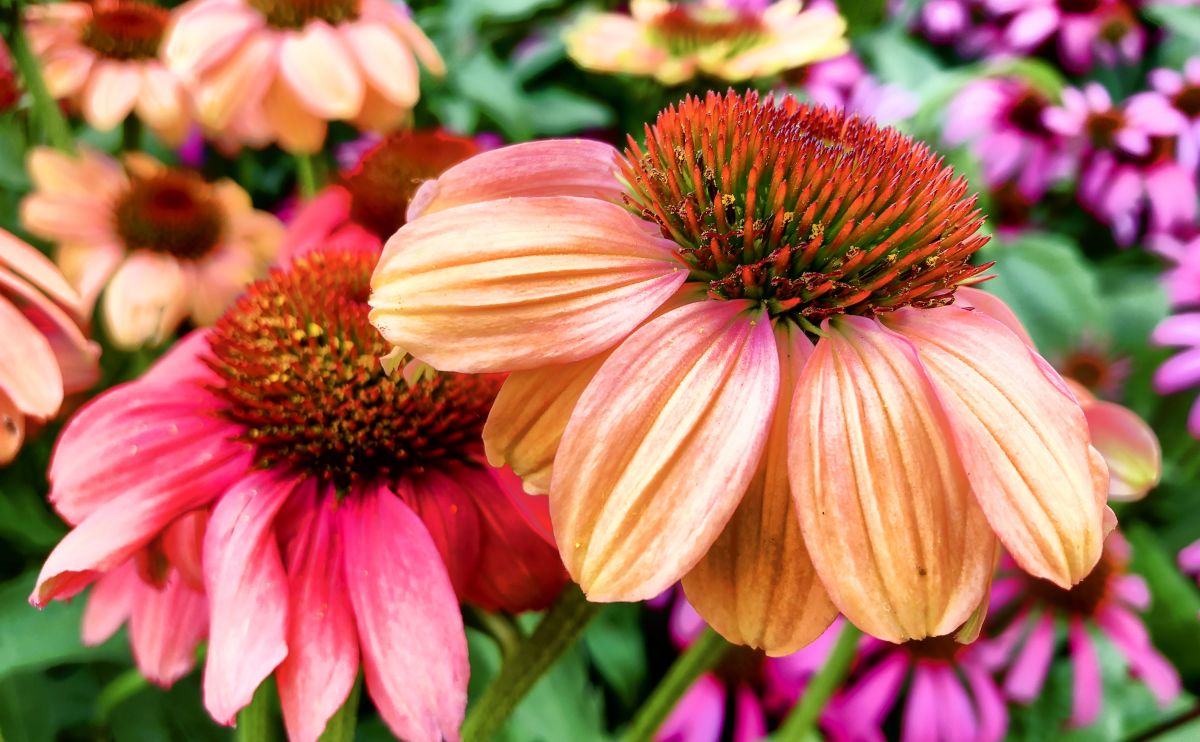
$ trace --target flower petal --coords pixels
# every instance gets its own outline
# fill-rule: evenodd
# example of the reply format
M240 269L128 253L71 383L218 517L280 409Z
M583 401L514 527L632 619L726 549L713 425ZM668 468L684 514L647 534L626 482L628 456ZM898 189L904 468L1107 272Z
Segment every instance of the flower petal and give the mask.
M988 316L953 306L926 310L900 310L891 317L888 324L914 343L945 409L975 494L997 536L1025 571L1068 588L1087 575L1099 558L1103 540L1103 516L1109 477L1102 459L1090 446L1085 414L1063 384L1051 377L1020 338Z
M563 139L521 143L483 152L452 167L436 179L423 185L414 196L408 209L407 220L411 222L420 216L472 203L522 197L547 196L573 196L595 198L620 204L622 191L618 177L618 151L606 143L580 139Z
M801 375L791 409L789 471L805 543L832 600L850 621L876 637L896 642L950 633L965 621L980 602L993 570L994 538L974 498L943 412L913 346L872 319L846 317L823 324L828 336L821 338Z
M336 31L323 20L309 21L302 33L288 35L281 45L280 64L281 78L287 82L291 90L310 113L326 119L341 119L353 117L362 106L365 87L363 78L351 54Z
M584 197L517 198L474 204L428 216L405 225L388 242L372 280L371 320L387 340L440 370L479 372L524 369L584 359L615 345L676 291L688 272L674 259L670 242L647 234L645 224L615 205Z
M813 347L800 330L776 329L780 358L780 391L764 453L747 492L728 525L703 558L682 581L689 601L711 626L731 642L760 649L773 656L787 655L811 643L832 623L837 613L815 571L802 537L788 479L788 415L797 378Z
M368 691L385 722L398 737L415 742L437 742L443 738L455 740L465 712L468 668L466 642L458 603L436 548L418 517L398 498L386 491L356 493L344 500L339 510L347 579L359 636Z
M212 512L204 542L204 565L206 589L211 601L211 627L203 685L205 707L218 723L232 725L239 710L249 703L261 682L270 675L288 654L287 635L289 588L273 526L275 516L290 496L304 497L304 484L268 469L252 471L220 498Z
M750 483L765 445L779 387L779 363L770 322L764 316L751 314L749 301L703 301L677 308L641 327L614 351L577 403L556 458L549 499L555 532L567 569L593 601L640 600L656 596L693 568L728 522Z

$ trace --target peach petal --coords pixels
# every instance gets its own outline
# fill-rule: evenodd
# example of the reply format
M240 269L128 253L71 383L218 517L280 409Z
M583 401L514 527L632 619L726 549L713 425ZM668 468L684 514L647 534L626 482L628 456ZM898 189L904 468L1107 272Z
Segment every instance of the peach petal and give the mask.
M5 392L4 388L0 385L0 467L12 461L20 449L24 440L25 430L25 423L24 416L13 401Z
M351 54L337 33L326 22L310 21L301 35L289 34L281 45L280 64L281 78L286 81L301 104L312 114L327 119L343 119L353 117L361 109L364 93L364 82Z
M313 153L319 151L323 145L326 133L326 122L306 109L292 89L281 77L277 77L269 88L263 101L265 113L279 143L286 150L297 153Z
M353 53L359 67L371 85L393 104L405 108L412 108L419 100L419 71L413 54L387 26L381 23L361 22L347 25L341 29L346 45Z
M408 223L389 240L372 279L371 320L387 340L441 370L480 372L525 369L588 358L616 344L670 297L686 278L686 270L673 258L672 243L648 234L643 223L618 206L593 199L565 197L557 198L521 198L462 206Z
M484 152L452 167L435 180L425 183L415 195L409 207L406 219L410 222L423 215L470 203L530 196L569 196L592 197L620 204L622 191L618 178L617 166L618 152L606 143L580 139L567 140L563 139L522 143Z
M838 613L818 577L803 540L788 480L788 417L796 381L813 346L800 330L776 327L776 339L780 355L780 390L766 446L748 491L723 532L704 557L682 580L689 601L710 626L731 642L760 649L773 656L787 655L814 641L832 622Z
M44 419L53 416L62 404L63 396L62 376L50 343L34 324L4 297L0 296L0 355L0 387L16 408L24 414Z
M973 494L936 394L911 343L885 329L874 319L846 317L822 325L828 336L820 339L799 380L791 411L789 470L804 540L832 600L851 622L874 636L895 642L951 633L975 611L991 576L994 538Z
M593 601L632 601L653 598L687 573L703 556L733 514L752 479L767 438L779 386L779 364L770 322L746 301L721 302L704 300L675 309L639 328L615 350L586 389L573 412L556 457L550 492L551 516L563 559L572 577Z
M124 348L136 348L146 343L158 344L167 339L184 317L188 298L187 283L178 261L171 257L146 251L140 251L131 255L115 272L104 294L104 317L109 336L115 345Z
M132 111L137 99L140 82L140 76L137 66L131 63L98 60L93 67L91 76L83 94L82 106L85 119L94 127L101 130L109 130L121 123Z
M927 310L901 310L888 319L888 325L913 342L943 404L977 498L1002 543L1026 572L1068 588L1088 574L1099 558L1103 539L1103 513L1109 479L1103 460L1090 446L1085 414L1063 384L1056 383L1022 340L999 322L983 314L952 306Z
M1152 428L1134 412L1118 404L1097 400L1083 407L1093 445L1105 459L1110 473L1109 499L1119 501L1139 500L1158 484L1162 471L1162 454L1159 442Z
M225 129L243 109L258 101L265 93L275 76L278 61L279 39L273 35L259 35L250 38L223 62L206 75L202 83L198 85L194 95L197 118L206 126L219 131Z
M581 361L515 372L506 379L492 407L483 431L483 440L488 461L495 467L509 466L521 477L525 493L541 495L549 491L553 462L563 433L577 402L609 354L605 353Z

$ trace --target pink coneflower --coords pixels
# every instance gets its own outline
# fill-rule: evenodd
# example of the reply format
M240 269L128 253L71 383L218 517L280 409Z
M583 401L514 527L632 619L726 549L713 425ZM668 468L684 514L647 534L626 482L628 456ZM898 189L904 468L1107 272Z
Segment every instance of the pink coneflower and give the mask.
M665 85L679 84L701 75L728 81L765 77L844 53L849 47L844 37L846 22L833 10L824 8L801 11L800 0L782 0L774 3L727 0L700 0L696 2L667 2L663 0L631 0L629 14L601 13L584 16L566 34L567 52L579 66L601 72L652 76Z
M966 85L948 105L943 136L950 145L969 144L971 152L983 165L982 173L984 181L991 189L1014 183L1019 194L1028 202L1034 202L1043 196L1051 184L1063 178L1071 171L1072 159L1066 151L1064 138L1044 125L1043 114L1051 105L1050 99L1021 78L983 78Z
M160 61L159 52L172 15L167 9L140 0L98 0L90 3L74 2L28 5L25 14L31 43L42 64L47 87L53 97L66 99L79 108L88 124L100 130L113 129L131 114L145 122L169 146L181 144L191 124L190 100L179 78Z
M300 3L289 0L193 0L179 10L163 54L169 65L194 85L198 120L215 133L256 145L273 141L294 152L315 152L323 145L328 121L345 120L364 130L389 131L403 124L419 99L418 61L434 74L444 74L444 65L435 47L408 15L405 5L384 0L316 0Z
M1009 50L1022 54L1031 52L1052 39L1056 39L1058 57L1065 69L1077 74L1089 71L1098 57L1106 66L1139 61L1146 47L1146 32L1137 20L1134 10L1123 0L987 0L986 4L993 12L1006 15L1006 25L1003 38Z
M917 110L918 102L915 96L899 87L882 83L871 75L859 59L851 52L835 58L817 62L801 70L793 79L789 76L789 83L801 87L806 95L817 104L833 108L838 108L870 118L882 125L889 125L909 117Z
M466 702L467 656L457 596L492 611L544 608L566 580L553 548L534 529L540 503L522 494L514 476L486 466L478 435L500 380L494 377L438 373L414 361L390 377L378 359L389 350L367 321L368 284L378 252L367 242L303 255L251 286L213 328L192 333L169 351L147 378L107 391L67 424L50 468L51 500L76 526L48 557L31 600L36 605L70 597L166 536L178 521L199 509L212 509L203 543L203 579L211 610L204 688L206 708L217 721L230 724L264 679L274 673L289 734L293 740L315 740L349 693L362 664L371 697L390 729L406 740L434 740L456 736Z
M410 200L422 183L435 178L448 168L478 152L479 148L474 141L440 131L398 132L380 139L362 153L338 180L301 208L291 221L285 242L295 254L327 244L331 241L373 239L379 248L404 222Z
M1155 372L1154 381L1156 390L1162 394L1173 394L1200 386L1200 312L1187 312L1167 317L1157 326L1151 338L1156 345L1183 348L1178 354L1164 362ZM1200 438L1200 399L1192 405L1188 420L1188 429L1193 437Z
M0 466L9 463L20 450L30 424L49 419L58 413L65 396L88 388L98 380L99 347L85 338L86 313L78 296L54 265L42 254L6 231L0 229L0 352Z
M249 282L262 275L275 254L284 230L272 215L254 209L247 193L230 179L209 183L192 170L167 167L144 153L129 154L121 163L85 148L77 158L43 147L32 151L27 165L35 189L21 202L21 224L32 233L56 243L55 258L70 283L78 289L89 308L103 289L103 319L109 336L117 345L128 348L165 341L185 318L198 325L211 325Z
M1033 702L1040 693L1059 642L1057 628L1065 622L1074 677L1071 726L1087 726L1096 720L1103 702L1102 677L1095 643L1101 636L1123 655L1131 673L1140 678L1164 707L1180 693L1180 679L1173 666L1156 651L1137 613L1147 609L1151 595L1142 577L1127 573L1130 547L1118 531L1109 535L1099 564L1088 577L1069 591L1020 571L1010 561L1000 574L993 589L992 615L1009 622L1006 627L981 647L989 664L1007 666L1004 689L1007 696L1021 702Z
M1080 202L1111 228L1118 243L1128 245L1139 235L1145 219L1151 231L1168 231L1180 225L1190 225L1196 217L1197 190L1192 174L1178 163L1174 155L1176 137L1180 130L1179 117L1165 117L1139 106L1114 107L1108 93L1098 83L1089 83L1083 90L1067 89L1062 94L1062 106L1047 110L1042 119L1048 127L1062 135L1075 138L1083 150L1083 168L1078 191Z
M548 491L556 538L571 575L594 601L637 600L655 596L680 578L696 609L726 638L782 655L818 636L838 609L865 631L893 641L944 634L959 628L985 596L1000 542L1031 570L1068 587L1084 577L1099 558L1108 472L1089 442L1084 413L1056 375L1001 321L952 303L957 289L987 268L968 261L985 240L967 186L922 145L858 117L797 102L730 93L689 99L665 111L623 155L604 143L576 140L533 142L476 155L420 188L409 209L409 221L388 243L373 279L372 320L390 342L437 368L478 372L511 371L483 432L490 461L511 464L532 491Z

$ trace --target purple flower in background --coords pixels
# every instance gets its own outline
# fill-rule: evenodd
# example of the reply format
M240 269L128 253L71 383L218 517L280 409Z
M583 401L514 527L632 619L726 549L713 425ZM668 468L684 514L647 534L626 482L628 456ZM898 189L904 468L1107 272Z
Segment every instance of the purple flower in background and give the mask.
M1174 155L1176 138L1182 121L1177 117L1162 116L1155 106L1144 105L1115 106L1106 90L1097 83L1090 83L1082 90L1068 89L1063 92L1061 107L1048 108L1042 119L1049 129L1073 140L1081 153L1083 165L1078 192L1079 201L1099 219L1109 225L1118 244L1127 245L1135 240L1146 217L1151 232L1168 231L1192 223L1196 216L1197 191L1192 173L1178 163Z
M1008 558L992 588L991 614L1008 622L1005 629L980 646L982 661L992 668L1005 668L1004 691L1009 698L1026 703L1034 701L1041 692L1059 643L1058 625L1066 623L1067 643L1073 674L1073 703L1070 724L1078 728L1095 722L1103 703L1103 682L1096 642L1101 637L1115 647L1125 660L1131 673L1143 681L1162 707L1177 698L1181 687L1177 671L1156 651L1138 614L1147 608L1151 597L1142 577L1127 573L1130 548L1122 536L1116 531L1108 537L1101 560L1086 578L1069 591L1023 573Z
M813 63L800 72L803 90L814 102L872 118L882 125L889 125L913 115L918 106L918 101L914 95L897 86L882 83L870 74L860 60L852 52L832 59Z
M1021 78L982 78L965 86L948 105L943 136L950 145L969 144L971 152L982 162L984 182L991 188L998 188L1007 183L1014 183L1019 194L1030 203L1039 199L1053 182L1066 176L1071 171L1072 159L1065 149L1065 137L1048 128L1043 121L1043 114L1051 106L1048 98Z
M1174 394L1200 385L1200 312L1188 312L1166 318L1158 325L1151 338L1156 345L1185 348L1177 354L1163 363L1157 370L1154 377L1155 389L1162 394ZM1188 420L1188 429L1193 437L1200 438L1200 400L1193 404Z
M1119 0L987 0L988 10L1007 19L1003 37L1007 50L1023 54L1032 52L1050 40L1057 38L1057 54L1064 68L1073 73L1087 72L1097 59L1109 66L1122 62L1134 62L1140 59L1146 47L1146 34L1130 7Z

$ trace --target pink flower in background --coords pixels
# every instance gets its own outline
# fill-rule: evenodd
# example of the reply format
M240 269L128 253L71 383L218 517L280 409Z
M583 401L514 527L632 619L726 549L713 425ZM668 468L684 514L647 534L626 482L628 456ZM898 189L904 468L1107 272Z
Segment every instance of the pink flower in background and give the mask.
M0 442L0 466L9 463L19 451L32 425L52 418L59 412L65 396L88 389L99 379L99 347L84 335L88 314L76 292L70 287L59 271L44 255L6 231L0 229L0 339Z
M96 0L90 3L74 2L27 5L25 15L30 41L42 65L47 88L54 97L66 99L79 108L88 124L100 130L113 129L131 114L143 121L169 146L181 144L192 121L190 100L180 80L158 57L172 12L151 3L137 0Z
M1115 107L1107 92L1098 83L1090 83L1082 90L1068 89L1063 92L1062 105L1046 111L1042 119L1050 129L1072 139L1081 152L1083 168L1079 183L1078 198L1097 218L1109 225L1118 244L1129 245L1138 236L1145 217L1152 232L1168 231L1179 226L1192 224L1196 217L1197 188L1192 173L1178 162L1174 154L1176 138L1181 131L1181 119L1178 115L1163 116L1160 109L1131 100L1128 106Z
M956 95L947 108L943 136L950 145L968 144L973 155L982 162L984 182L991 188L998 188L1012 182L1021 196L1030 203L1040 199L1051 185L1070 174L1074 160L1066 150L1065 138L1044 125L1043 115L1051 105L1049 99L1020 77L980 79L968 84Z
M1059 644L1059 628L1065 623L1073 676L1072 726L1083 727L1095 722L1103 703L1103 680L1095 643L1099 638L1112 644L1124 658L1131 673L1142 680L1164 708L1180 693L1180 678L1171 664L1156 651L1138 614L1149 606L1150 593L1142 577L1126 572L1131 548L1118 531L1108 535L1102 560L1086 579L1068 591L1022 572L1008 559L993 587L991 615L1004 628L980 646L988 666L1004 669L1004 691L1009 698L1028 704L1039 696Z
M208 602L209 639L204 680L204 703L215 720L229 725L267 677L274 674L290 738L314 741L347 697L362 666L368 692L391 730L401 738L423 742L455 737L465 709L468 667L459 598L491 611L543 609L560 591L566 576L551 544L544 501L524 496L514 475L485 465L479 432L499 382L496 377L438 373L417 362L402 363L403 372L389 377L379 359L389 350L367 321L368 280L378 254L375 242L306 253L253 285L210 329L197 331L176 344L144 378L102 393L66 425L50 468L51 502L74 527L49 555L30 602L68 599L99 579L88 634L100 637L119 620L123 604L146 589L125 581L135 577L154 585L165 562L178 569L157 595L164 604L200 572ZM199 548L172 547L173 533L199 510L212 511ZM164 632L134 606L131 610L136 652L140 630ZM174 620L183 609L164 605L159 620ZM168 559L144 558L161 550Z
M1168 317L1158 325L1151 337L1152 342L1160 346L1179 347L1184 349L1163 363L1157 370L1154 377L1155 389L1162 394L1174 394L1200 386L1200 312L1187 312ZM1193 437L1200 438L1200 399L1192 405L1188 420L1188 428Z
M89 311L103 290L102 318L110 340L125 349L165 341L186 318L199 326L212 324L248 283L261 275L276 254L284 229L275 217L253 208L248 194L230 179L209 183L195 171L168 167L142 152L127 155L121 163L85 147L76 158L44 146L32 150L27 166L35 189L21 201L21 224L32 233L55 243L55 258L69 282L79 291Z
M1049 40L1056 39L1058 56L1064 68L1075 74L1087 72L1098 58L1103 64L1131 63L1140 60L1146 46L1146 32L1138 21L1132 8L1123 0L1093 0L1089 2L1073 2L1069 0L985 0L987 7L994 13L1005 16L1004 41L1010 51L1025 54L1032 52Z
M179 9L163 53L168 65L194 87L198 121L218 136L258 146L273 141L293 152L315 152L322 147L329 121L344 120L363 130L390 131L405 123L419 98L418 61L433 74L442 75L445 67L435 47L408 15L405 5L381 0L326 0L298 3L281 0L194 0Z
M840 109L874 119L880 125L890 125L909 117L917 110L918 100L914 95L899 87L882 83L869 73L860 60L852 52L832 59L816 62L799 71L792 83L802 88L809 98L818 104Z

